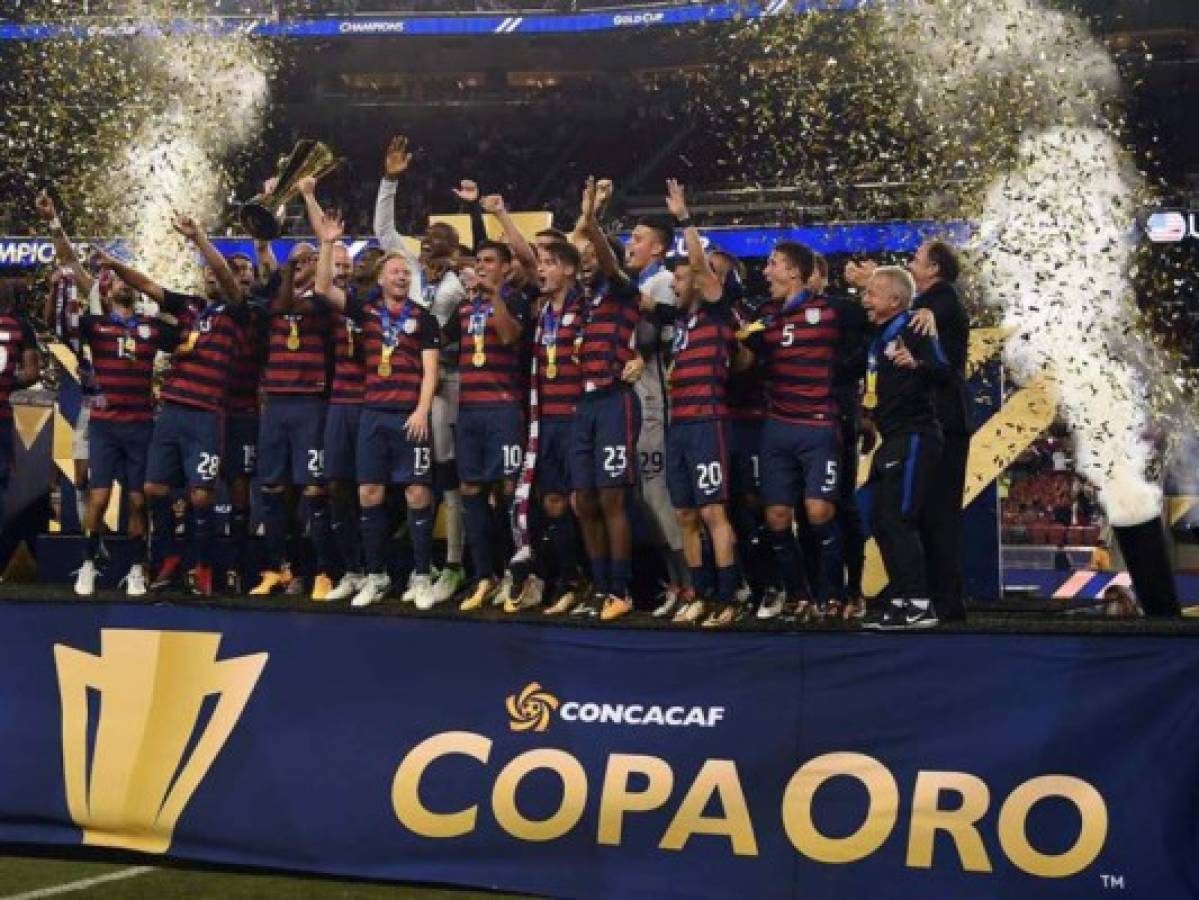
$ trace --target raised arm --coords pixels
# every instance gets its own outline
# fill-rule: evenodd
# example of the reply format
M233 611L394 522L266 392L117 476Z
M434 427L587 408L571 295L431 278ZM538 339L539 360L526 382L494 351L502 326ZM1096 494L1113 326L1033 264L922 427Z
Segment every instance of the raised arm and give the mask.
M243 290L228 265L227 261L211 242L202 227L192 218L180 215L173 223L173 227L199 250L205 262L212 270L222 294L230 304L240 304L245 299Z
M673 178L666 181L667 190L666 205L668 210L683 230L692 276L696 281L703 299L709 302L720 300L724 293L722 283L713 270L705 253L699 233L692 221L687 207L683 185Z
M347 293L333 282L333 251L336 243L344 233L344 222L333 213L322 213L319 219L312 222L313 231L320 244L314 287L315 293L327 300L329 304L340 310L344 310L347 302Z
M533 280L537 278L537 258L531 246L517 227L505 204L502 195L489 195L481 199L482 210L495 216L501 225L507 243L528 279Z
M623 271L602 230L596 217L597 201L597 188L594 176L589 176L585 184L581 214L582 236L592 242L596 255L597 265L602 273L609 278L623 277Z
M411 163L412 155L407 148L407 138L398 134L390 142L384 160L384 173L377 196L374 219L374 228L375 234L385 252L401 252L405 249L403 240L396 227L395 220L395 205L399 179Z
M156 302L162 304L165 298L165 292L162 286L148 276L126 264L106 251L101 249L100 253L103 265L115 272L118 277L136 291L146 295Z
M79 291L86 293L90 291L93 280L78 258L70 241L63 228L54 203L47 191L43 190L39 194L35 202L39 216L47 222L57 258L61 266L69 267L75 277Z
M610 199L614 190L613 183L610 179L599 179L595 185L595 214L597 218L601 215ZM584 237L586 233L585 217L581 208L580 215L570 236L572 239Z
M481 244L488 239L486 229L486 225L483 215L483 209L480 202L480 191L476 182L466 179L462 179L458 187L451 190L459 200L466 204L471 225L472 237L472 253L477 255Z

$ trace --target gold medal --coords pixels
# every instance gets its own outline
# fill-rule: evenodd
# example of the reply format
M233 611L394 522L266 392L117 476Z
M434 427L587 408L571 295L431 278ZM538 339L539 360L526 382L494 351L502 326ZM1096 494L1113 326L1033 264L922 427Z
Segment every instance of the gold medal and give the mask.
M874 410L878 404L878 398L876 393L868 392L863 396L862 405L865 410Z
M547 362L545 373L547 378L551 380L556 379L558 372L558 368L556 360L557 352L556 342L547 344L546 348Z
M863 408L867 410L872 410L876 408L878 404L877 385L877 372L873 371L867 371L865 391L862 401Z
M198 338L198 331L192 329L188 334L184 342L180 345L179 350L186 353L191 351L195 348Z
M389 377L392 373L392 369L391 358L394 348L385 346L382 350L382 354L380 362L377 368L378 376L385 377Z
M478 368L484 366L486 361L486 354L477 350L472 357L472 365Z
M136 340L131 335L122 339L122 355L128 358L134 358L136 355Z
M290 321L290 332L286 342L286 346L289 351L296 351L300 349L301 343L298 328L298 324L294 319Z
M551 380L556 379L558 372L557 364L552 362L547 365L545 372L547 378Z

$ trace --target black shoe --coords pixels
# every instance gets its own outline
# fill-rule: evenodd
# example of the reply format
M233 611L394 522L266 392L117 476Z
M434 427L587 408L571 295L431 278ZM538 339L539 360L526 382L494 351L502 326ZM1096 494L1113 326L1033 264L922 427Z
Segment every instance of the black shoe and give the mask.
M888 600L884 601L875 601L869 604L868 608L861 620L860 625L862 629L875 631L894 630L903 617L903 605L901 600Z
M940 623L935 609L931 601L926 599L904 601L903 616L903 623L900 630L922 630L937 627Z

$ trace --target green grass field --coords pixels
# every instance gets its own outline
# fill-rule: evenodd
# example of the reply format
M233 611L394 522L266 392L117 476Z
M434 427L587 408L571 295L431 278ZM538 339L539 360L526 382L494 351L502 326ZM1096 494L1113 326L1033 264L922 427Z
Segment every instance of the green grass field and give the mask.
M150 867L132 863L112 863L10 855L0 857L0 900L39 900L52 897L93 898L100 900L264 900L371 900L419 898L431 900L481 900L517 896L421 885L389 885L359 882L187 869L176 867Z

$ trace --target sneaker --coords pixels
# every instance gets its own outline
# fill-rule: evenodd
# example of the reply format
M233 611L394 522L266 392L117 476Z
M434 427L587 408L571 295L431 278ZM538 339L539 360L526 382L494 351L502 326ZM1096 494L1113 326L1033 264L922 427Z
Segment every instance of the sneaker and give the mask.
M601 621L608 622L621 618L633 611L634 607L633 601L627 596L608 595L605 599L600 614Z
M121 583L125 585L127 596L134 597L143 597L147 592L147 576L145 568L142 564L134 564L129 571Z
M89 559L84 561L76 573L77 577L74 586L75 594L82 596L92 596L95 592L95 581L99 573L98 569L93 561Z
M590 588L584 581L568 586L560 592L552 604L542 611L546 615L564 615L572 613L580 604L585 604L590 596Z
M365 582L365 576L360 573L346 572L341 578L338 583L325 597L325 601L341 601L354 597L362 587Z
M181 556L174 554L164 558L150 586L152 591L161 591L169 588L176 582L182 563Z
M263 572L259 583L250 592L250 596L267 596L280 589L286 590L293 580L289 570L285 567L277 571L268 570Z
M922 630L937 627L940 623L934 607L931 601L927 599L910 599L904 602L903 613L903 620L901 628L896 630Z
M504 612L511 614L540 605L542 601L545 585L541 578L535 575L530 575L525 578L521 591L514 597L510 597L504 604Z
M659 596L659 604L652 612L653 618L663 619L672 616L681 599L682 595L681 589L674 585L666 585L663 591Z
M312 601L327 601L331 592L333 587L331 579L323 573L318 575L314 578L311 596Z
M680 624L691 625L699 623L704 615L706 607L705 601L699 598L694 598L689 602L679 608L672 620L673 624Z
M430 574L413 574L410 579L409 588L413 596L412 601L419 610L426 611L432 609L435 603L434 583Z
M212 570L209 565L196 565L188 574L189 591L194 595L201 596L211 596L213 592L213 583Z
M705 629L718 629L730 627L736 621L738 609L738 605L735 603L722 604L718 609L713 610L711 614L701 623L701 627Z
M466 581L464 569L459 565L445 567L441 570L433 587L435 604L444 602L454 597L465 585Z
M783 611L785 599L784 593L776 588L772 587L767 589L761 603L756 611L756 618L760 620L769 620L777 618Z
M496 580L491 577L484 577L477 580L468 594L459 605L460 611L467 612L477 611L485 605L495 594L499 586Z
M355 608L362 608L380 602L386 598L391 586L390 577L386 574L369 574L364 579L361 587L351 601L351 606Z
M898 630L904 619L904 601L900 599L892 599L884 601L877 601L871 604L861 621L861 628L866 630L881 631Z

